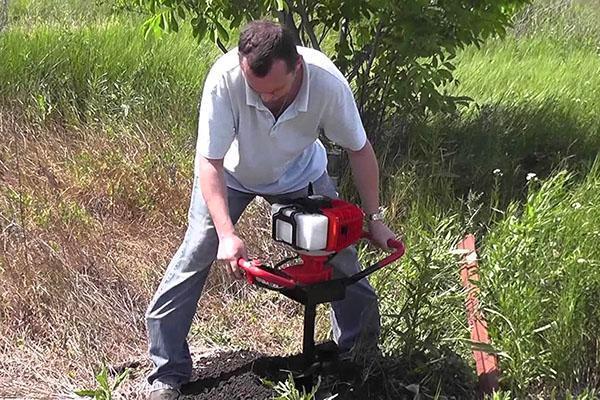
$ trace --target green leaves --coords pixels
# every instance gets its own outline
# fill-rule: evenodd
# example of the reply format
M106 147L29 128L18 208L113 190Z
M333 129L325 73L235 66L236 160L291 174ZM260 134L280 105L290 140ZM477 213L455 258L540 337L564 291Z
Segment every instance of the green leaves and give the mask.
M229 34L221 24L218 20L213 20L213 23L216 28L217 36L220 39L225 42L229 42Z
M164 31L168 31L171 30L177 32L179 28L179 24L178 24L174 9L164 7L157 11L154 15L149 18L143 23L142 28L146 40L150 34L154 34L156 37L160 37Z
M114 392L129 375L130 371L129 368L116 376L112 385L109 380L108 369L104 364L98 374L96 374L95 379L98 385L97 389L84 389L73 392L80 397L89 397L98 400L112 400Z
M287 10L285 1L283 0L276 0L277 6L277 11L282 11Z
M420 118L431 112L454 112L457 107L466 104L469 99L443 95L444 88L454 81L452 60L457 49L470 45L478 45L488 36L504 34L512 16L527 0L484 1L456 0L448 2L370 0L333 0L311 4L294 0L231 1L139 0L152 15L143 24L144 33L159 35L165 31L178 31L181 21L189 18L193 34L199 42L207 36L224 51L230 39L230 30L236 29L246 21L263 17L284 20L299 36L300 44L320 49L324 41L329 40L333 59L355 89L365 125L368 131L375 135L393 115L411 115Z

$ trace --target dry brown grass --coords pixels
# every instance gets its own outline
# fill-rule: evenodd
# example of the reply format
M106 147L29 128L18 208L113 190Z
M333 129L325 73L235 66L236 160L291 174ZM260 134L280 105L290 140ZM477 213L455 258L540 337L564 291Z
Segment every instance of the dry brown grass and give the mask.
M179 165L161 160L169 134L148 127L109 133L100 127L66 128L58 124L27 122L15 112L0 108L0 285L2 289L0 303L0 395L42 398L62 397L78 388L94 386L93 375L101 363L118 364L145 359L146 345L144 319L145 308L184 232L191 182L191 149ZM215 267L201 302L203 313L197 317L192 330L193 346L226 346L251 348L272 353L283 353L298 350L302 330L300 308L274 294L255 290L242 283L232 283ZM256 201L239 224L253 254L277 255L280 251L271 245L266 232L265 205ZM326 316L320 319L321 333L325 332Z

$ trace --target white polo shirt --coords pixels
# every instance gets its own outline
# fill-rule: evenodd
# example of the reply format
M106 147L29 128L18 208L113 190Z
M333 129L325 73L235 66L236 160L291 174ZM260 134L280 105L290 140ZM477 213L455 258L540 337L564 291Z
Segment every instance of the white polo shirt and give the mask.
M204 85L199 114L197 154L209 159L224 159L227 186L240 191L261 194L280 194L299 190L318 178L325 172L327 164L326 150L318 138L321 129L330 140L344 148L355 151L362 149L366 142L366 135L350 88L345 78L328 57L313 49L298 47L304 63L302 85L295 99L277 120L263 103L258 94L247 83L240 69L237 47L218 59L209 72ZM199 163L198 157L194 168L197 175Z

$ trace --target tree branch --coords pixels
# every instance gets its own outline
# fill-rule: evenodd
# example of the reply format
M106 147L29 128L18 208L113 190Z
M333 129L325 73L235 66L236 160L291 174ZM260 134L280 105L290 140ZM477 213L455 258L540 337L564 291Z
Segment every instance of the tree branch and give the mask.
M308 36L310 41L313 48L319 51L321 51L319 41L316 36L314 29L308 15L307 10L309 6L308 4L304 5L302 4L295 10L299 15L302 22L303 30Z
M300 37L300 33L294 21L293 14L284 10L277 11L277 16L279 23L283 25L291 31L294 36L297 45L303 45L302 41ZM293 5L290 0L286 0L286 4L289 10L293 9Z
M369 57L367 64L367 68L365 72L369 76L370 72L372 65L374 61L378 46L382 35L383 29L383 21L380 21L376 30L375 38L371 47Z
M221 38L217 38L216 41L216 43L219 48L224 54L228 52L227 48L225 46L220 39Z
M324 26L320 37L318 41L319 45L319 47L326 36L329 31L330 31L331 27Z

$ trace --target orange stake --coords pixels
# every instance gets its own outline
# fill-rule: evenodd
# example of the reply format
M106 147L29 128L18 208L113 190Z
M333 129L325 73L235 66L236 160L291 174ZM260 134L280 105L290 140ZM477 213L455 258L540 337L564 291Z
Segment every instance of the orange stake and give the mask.
M466 309L469 327L471 328L471 341L480 343L490 344L487 323L481 314L477 297L479 290L475 283L479 280L478 271L478 259L475 246L475 237L469 233L456 247L460 250L464 250L461 262L460 272L462 283L467 291ZM499 374L498 361L496 355L487 353L480 350L473 350L473 355L475 359L480 395L489 394L498 390L499 386L498 380Z

